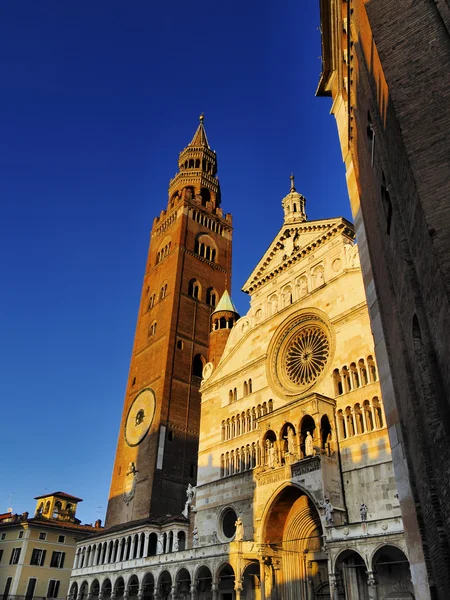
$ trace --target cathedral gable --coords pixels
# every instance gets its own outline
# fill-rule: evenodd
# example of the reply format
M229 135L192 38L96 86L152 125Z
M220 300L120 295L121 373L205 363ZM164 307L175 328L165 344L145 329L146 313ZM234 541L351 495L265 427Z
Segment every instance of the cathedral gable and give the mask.
M353 226L343 218L336 218L323 220L311 221L295 224L284 224L272 243L245 283L242 289L245 293L250 293L270 279L324 244L337 235L344 234L353 240L354 234Z

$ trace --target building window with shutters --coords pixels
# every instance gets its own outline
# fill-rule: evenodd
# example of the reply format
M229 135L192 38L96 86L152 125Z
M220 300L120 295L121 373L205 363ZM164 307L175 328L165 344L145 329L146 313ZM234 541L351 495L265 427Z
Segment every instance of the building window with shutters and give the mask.
M21 550L21 548L13 548L11 555L10 562L9 564L18 564L20 556Z
M46 551L42 549L35 549L37 548L33 549L30 563L31 565L42 566L44 565Z
M59 580L49 580L47 592L47 598L57 598L59 590L60 582Z
M61 552L55 551L52 553L51 564L50 562L50 567L59 568L63 568L64 564L65 556L65 552Z

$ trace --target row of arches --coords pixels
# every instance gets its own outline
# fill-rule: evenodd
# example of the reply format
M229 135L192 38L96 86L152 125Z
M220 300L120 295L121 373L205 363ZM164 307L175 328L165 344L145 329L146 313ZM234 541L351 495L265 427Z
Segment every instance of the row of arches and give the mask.
M171 242L168 242L162 249L158 251L155 264L161 263L160 262L169 255L171 248Z
M74 569L78 569L105 564L111 564L124 561L178 551L186 549L186 533L182 530L172 530L160 533L151 532L137 534L101 543L88 545L78 549L75 556Z
M334 369L333 374L335 393L336 396L344 394L374 382L378 380L377 368L372 355L367 356L367 364L363 358L359 359L358 362L352 362L348 368L345 364L340 370L338 368Z
M200 283L197 279L191 279L188 284L188 295L197 300L202 301L202 287ZM209 306L215 307L217 303L218 297L217 291L214 288L210 287L206 291L205 297L205 301Z
M214 164L206 159L195 158L191 158L186 160L180 164L180 169L181 171L189 169L200 169L204 172L214 174Z
M341 409L337 411L337 421L339 436L340 440L366 433L384 427L385 421L383 411L382 404L378 397L374 397L371 401L365 399L362 404L356 403L353 407L347 406L344 411Z
M227 419L222 421L221 428L221 441L226 441L255 430L257 426L257 419L273 411L273 402L271 399L268 401L241 412Z
M243 386L243 396L241 397L244 397L252 393L253 393L252 379L251 378L247 381L244 381ZM229 390L229 403L237 401L239 398L237 389L236 387L234 388Z
M260 440L223 453L220 460L220 476L224 477L262 466L273 468L284 465L286 460L286 455L291 455L295 460L304 458L319 452L330 450L332 430L327 414L322 416L320 424L320 434L316 435L316 425L313 418L309 415L305 415L297 428L291 423L285 423L277 435L273 430L268 430ZM307 441L308 433L311 439Z
M217 254L217 250L213 241L208 235L201 235L196 238L194 246L194 252L198 255L202 257L211 262L216 262Z
M271 294L268 298L268 316L276 314L279 310L288 306L296 300L301 298L311 291L321 286L325 283L324 269L323 265L318 265L311 270L309 279L305 274L295 280L294 284L288 283L278 292Z
M155 235L159 235L165 232L175 221L177 217L177 213L175 212L162 223L155 231ZM158 220L162 218L166 215L166 211L162 211L162 212L159 219ZM174 203L173 200L170 204L170 208L174 208Z
M141 578L136 574L132 574L129 578L125 578L121 575L115 579L107 577L101 581L96 578L90 584L85 579L80 585L76 582L71 583L68 600L93 600L105 600L125 598L132 599L140 598L147 600L176 598L180 600L187 600L193 598L210 598L212 593L219 594L220 598L232 597L235 586L235 573L230 563L222 563L213 573L207 565L202 565L192 572L185 567L181 567L173 574L167 569L155 576L152 572L145 573Z
M166 283L162 285L159 291L158 296L155 292L150 296L148 304L148 310L152 309L156 304L157 300L159 300L159 301L163 299L167 296L168 288L168 284Z
M223 235L224 227L218 222L210 218L206 215L199 211L190 209L189 216L195 221L197 222L218 234Z

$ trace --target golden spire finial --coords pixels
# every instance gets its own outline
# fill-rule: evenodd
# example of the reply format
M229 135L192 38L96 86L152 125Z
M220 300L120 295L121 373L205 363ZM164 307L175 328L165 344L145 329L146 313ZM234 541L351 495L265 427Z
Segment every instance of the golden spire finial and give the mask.
M200 122L203 122L204 118L204 112L202 112L199 118Z
M294 174L291 172L290 178L291 184L290 191L292 192L297 190L295 190L294 179Z

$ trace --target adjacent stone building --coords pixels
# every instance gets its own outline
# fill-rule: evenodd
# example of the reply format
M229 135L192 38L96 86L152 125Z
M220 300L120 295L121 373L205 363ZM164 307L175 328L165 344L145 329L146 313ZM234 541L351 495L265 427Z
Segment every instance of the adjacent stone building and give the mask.
M34 516L30 517L27 511L21 514L5 513L0 515L0 593L3 600L24 598L28 600L35 598L66 598L68 592L69 580L75 556L76 544L81 539L85 539L94 532L98 533L101 528L99 520L94 526L82 525L76 517L77 504L83 500L63 492L55 492L36 497L37 502Z
M230 216L224 219L213 196L205 201L200 182L205 166L187 155L209 150L202 121L191 145L180 154L180 171L170 185L168 210L154 223L114 472L107 529L78 546L70 588L71 600L150 599L230 600L373 599L414 598L368 312L353 225L341 217L307 221L304 197L295 190L293 177L288 195L283 200L284 219L279 232L243 287L251 298L249 312L240 318L229 294L231 242ZM195 473L182 468L195 443ZM167 295L157 295L164 281L168 282ZM162 307L171 292L170 310Z
M357 235L393 456L414 584L419 598L448 598L450 586L450 417L449 413L450 381L449 355L450 351L450 231L449 175L450 169L450 43L450 5L442 0L411 2L407 0L320 0L323 55L323 70L317 95L331 95L346 170L348 188Z

